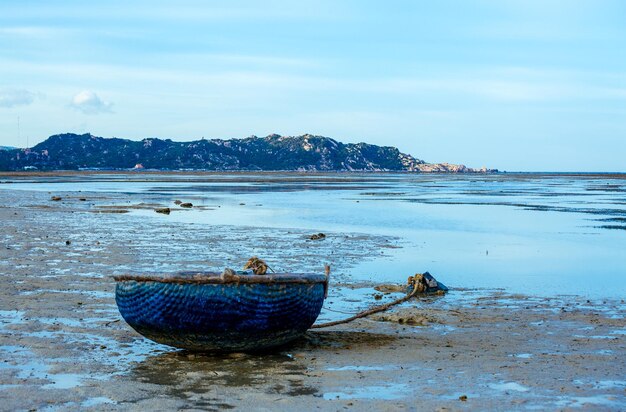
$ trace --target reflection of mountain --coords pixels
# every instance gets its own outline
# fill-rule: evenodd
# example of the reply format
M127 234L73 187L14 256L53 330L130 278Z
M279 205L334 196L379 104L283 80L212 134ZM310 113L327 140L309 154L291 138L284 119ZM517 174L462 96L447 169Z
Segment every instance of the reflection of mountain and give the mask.
M365 143L345 144L330 138L310 135L296 136L284 136L274 135L226 140L217 139L188 142L175 142L171 140L151 139L136 141L114 138L104 138L91 135L62 134L52 136L31 149L0 150L0 170L19 170L35 167L41 170L111 169L141 169L180 170L244 170L333 171L401 171L424 172L481 172L487 169L475 170L462 165L442 164L430 164L403 153L394 147L370 145Z

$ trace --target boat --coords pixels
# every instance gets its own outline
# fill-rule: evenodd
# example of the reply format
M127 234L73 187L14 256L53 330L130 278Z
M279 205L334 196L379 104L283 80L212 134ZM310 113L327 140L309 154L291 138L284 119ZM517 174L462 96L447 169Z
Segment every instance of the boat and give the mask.
M263 275L232 273L194 272L180 272L170 276L142 275L129 275L115 276L116 286L116 303L123 318L132 328L145 337L159 343L187 350L213 352L256 351L283 345L301 336L313 325L321 310L328 288L328 274L275 273Z

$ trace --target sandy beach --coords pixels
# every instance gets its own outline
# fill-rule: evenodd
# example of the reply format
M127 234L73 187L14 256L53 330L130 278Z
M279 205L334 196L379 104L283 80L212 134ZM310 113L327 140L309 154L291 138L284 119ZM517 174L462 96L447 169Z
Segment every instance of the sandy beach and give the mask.
M172 205L159 197L83 192L1 190L0 211L0 410L209 410L249 408L259 410L478 410L623 410L626 406L625 360L626 356L626 303L619 299L588 299L578 296L537 297L490 289L454 288L446 296L417 298L393 311L329 329L312 331L291 345L270 353L210 355L182 352L147 341L125 324L115 307L113 275L134 272L166 273L178 270L207 270L240 265L253 253L279 263L282 269L293 271L323 271L323 263L331 263L335 275L327 305L349 298L352 311L374 304L377 282L351 282L344 270L393 248L404 247L397 238L359 233L328 233L325 242L309 242L307 230L184 223L168 221L168 216L145 217L128 211ZM402 296L389 293L384 300ZM335 319L349 315L334 312Z

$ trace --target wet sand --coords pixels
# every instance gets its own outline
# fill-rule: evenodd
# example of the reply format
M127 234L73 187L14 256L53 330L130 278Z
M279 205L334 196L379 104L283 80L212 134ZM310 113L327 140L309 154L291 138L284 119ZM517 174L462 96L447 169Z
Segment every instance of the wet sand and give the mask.
M332 263L334 284L326 306L340 311L356 310L374 303L375 283L355 283L341 273L390 247L402 246L397 239L358 233L330 233L324 242L307 241L308 232L296 229L271 229L173 223L164 215L148 217L131 213L110 213L140 207L173 206L157 196L92 193L53 193L3 190L0 207L0 409L124 410L169 409L200 410L243 408L275 410L312 409L405 410L547 409L624 410L626 390L626 304L619 300L588 300L573 296L546 298L508 294L498 290L454 289L447 296L416 299L395 311L326 330L312 331L294 344L266 354L201 355L177 351L145 340L126 325L116 310L112 275L134 271L219 270L226 266L237 267L251 255L268 256L285 271L321 271L324 263ZM326 311L322 318L349 316ZM52 194L62 197L61 201L50 201ZM401 296L389 293L382 301Z

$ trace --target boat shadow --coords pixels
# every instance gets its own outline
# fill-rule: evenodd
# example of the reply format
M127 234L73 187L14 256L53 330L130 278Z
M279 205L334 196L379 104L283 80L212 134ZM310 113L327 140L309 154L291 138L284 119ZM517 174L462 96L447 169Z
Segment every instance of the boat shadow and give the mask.
M307 378L311 365L311 359L327 356L337 356L336 351L347 350L358 350L364 346L374 348L386 345L395 338L388 335L373 333L350 331L309 331L301 338L287 345L270 350L246 353L235 353L213 354L176 350L148 357L134 365L128 376L135 381L160 386L160 392L176 398L187 399L200 396L204 397L216 388L245 388L289 396L316 395L318 391Z
M396 340L396 337L388 334L366 332L364 331L345 331L341 330L337 331L333 330L327 331L314 330L309 330L303 337L297 340L290 345L292 348L302 350L313 350L317 351L332 350L334 351L342 349L348 350L370 348L376 348L384 346Z

